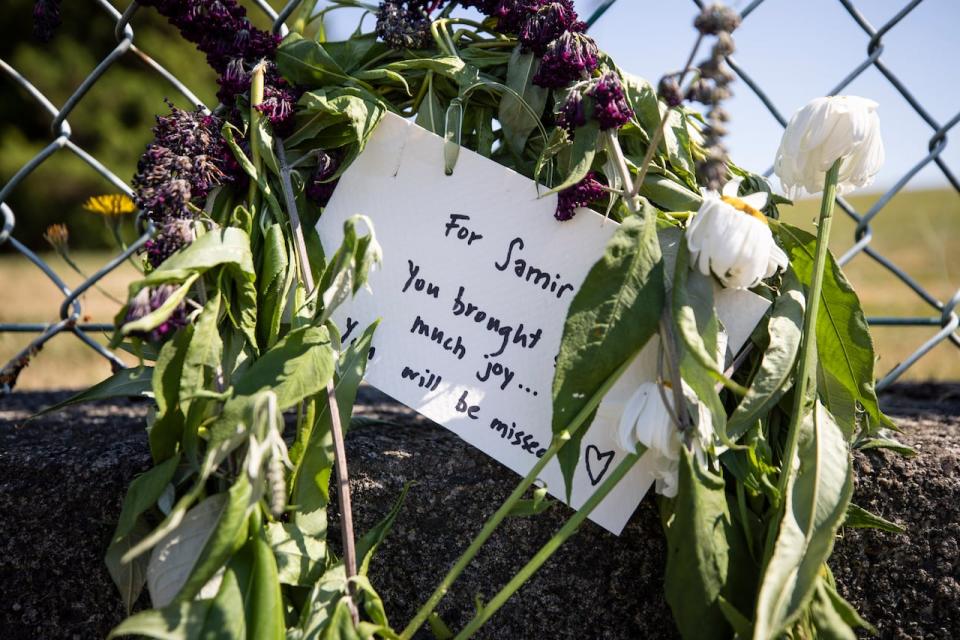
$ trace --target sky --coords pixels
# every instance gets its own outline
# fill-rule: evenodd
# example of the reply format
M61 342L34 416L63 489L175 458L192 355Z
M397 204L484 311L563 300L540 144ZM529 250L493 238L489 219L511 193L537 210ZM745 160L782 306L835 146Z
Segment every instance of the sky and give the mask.
M838 0L765 0L749 14L735 34L737 49L733 59L760 85L786 119L810 99L826 94L867 57L869 38ZM960 0L924 0L884 36L881 61L897 75L938 124L944 124L960 112ZM692 0L618 0L590 30L600 47L611 55L621 68L656 83L661 74L681 68L696 37L692 22L698 10ZM887 160L874 185L880 189L888 188L925 157L933 128L925 122L877 69L871 66L842 92L870 98L878 102ZM731 115L727 144L733 161L761 174L771 167L783 129L753 93L739 78L732 86L734 97L724 106ZM909 0L851 0L871 25L878 29L907 5ZM907 188L939 187L948 184L939 169L932 162L909 181ZM960 177L960 144L948 144L942 156L954 173ZM583 17L590 15L598 0L575 0ZM331 35L346 36L356 23L331 26ZM751 3L742 0L728 3L741 10ZM956 125L954 137L960 136L960 124ZM710 52L704 46L701 58Z

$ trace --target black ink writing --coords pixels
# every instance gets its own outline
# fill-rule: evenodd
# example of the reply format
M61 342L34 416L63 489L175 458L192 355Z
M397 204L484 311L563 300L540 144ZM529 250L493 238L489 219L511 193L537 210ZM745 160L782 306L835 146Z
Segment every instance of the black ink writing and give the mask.
M475 241L483 238L483 236L458 223L460 220L465 221L470 219L469 215L451 214L448 221L445 225L445 237L450 237L450 234L456 229L455 235L458 240L466 240L469 247Z
M431 372L429 368L422 372L413 369L408 366L404 366L401 373L401 379L408 380L415 382L421 388L425 388L431 391L436 391L442 380L442 376Z
M469 418L476 420L479 419L478 413L481 408L477 405L470 405L468 401L468 391L464 391L456 403L455 408L457 412L467 414Z
M421 278L416 277L420 270L419 266L414 264L413 261L408 259L409 276L401 291L406 293L412 284L415 291L421 292L425 291L427 295L435 298L439 297L440 290L438 286Z
M509 244L506 255L503 260L502 264L494 262L495 269L504 272L511 267L516 276L539 287L543 290L553 293L558 300L566 293L573 291L573 285L561 282L561 277L559 273L553 276L548 272L529 264L525 259L513 256L515 249L518 253L523 250L525 245L521 238L516 237Z
M490 428L495 431L512 446L517 446L539 458L545 454L546 449L542 448L539 442L534 439L534 434L526 432L522 429L518 429L515 422L507 423L494 417L490 424Z
M436 327L430 327L418 314L409 332L415 334L418 334L425 337L441 346L445 350L453 353L458 359L462 360L466 355L466 349L460 336L450 337L443 330Z
M511 342L523 348L533 349L539 342L542 336L542 329L538 328L531 332L526 332L523 322L516 326L504 324L502 320L489 314L472 303L464 301L465 287L460 286L454 301L452 311L455 316L462 316L473 320L478 324L485 324L487 330L498 335L502 339L499 349L486 355L493 357L500 356Z
M486 371L477 371L476 376L480 381L485 382L492 376L503 379L499 383L501 390L505 390L516 374L508 367L498 362L486 362Z
M346 322L346 331L341 337L341 342L347 341L351 335L353 331L359 324L359 320L355 320L351 317L347 317Z

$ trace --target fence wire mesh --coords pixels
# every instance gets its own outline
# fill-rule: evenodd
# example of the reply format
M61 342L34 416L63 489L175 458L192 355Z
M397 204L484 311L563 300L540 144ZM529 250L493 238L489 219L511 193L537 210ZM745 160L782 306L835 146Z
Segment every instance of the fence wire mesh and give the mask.
M32 82L6 61L0 58L0 70L51 117L51 141L0 187L0 245L7 244L46 275L62 295L57 320L50 322L0 322L0 332L37 334L31 341L0 368L0 394L11 392L20 372L48 341L59 334L70 334L110 363L114 371L125 366L119 357L92 337L114 329L110 324L84 322L83 296L143 246L153 231L148 221L138 217L139 238L76 287L72 287L40 256L16 238L16 214L8 202L10 194L38 167L58 152L69 151L123 193L133 195L128 183L73 141L73 131L67 119L97 81L123 56L137 55L159 80L167 83L191 103L207 108L179 78L136 46L131 21L140 6L133 1L122 14L106 0L90 0L100 12L115 23L116 46L106 54L59 108ZM842 265L861 255L878 263L892 279L901 281L932 310L928 316L884 316L868 318L871 324L879 326L925 327L934 333L878 382L880 390L889 385L941 343L950 342L960 349L960 319L957 308L960 303L960 288L946 301L935 296L904 268L872 246L874 231L871 224L917 173L933 163L960 197L960 182L942 156L948 142L947 133L960 122L960 112L944 123L933 117L908 87L907 83L883 63L884 38L925 0L911 0L881 27L873 26L851 0L836 0L864 33L865 57L833 87L824 87L826 96L840 93L869 68L877 69L932 131L922 158L896 181L867 211L859 211L844 198L838 198L839 207L856 223L852 246L838 258ZM728 64L783 127L788 121L769 95L732 56ZM290 0L278 13L264 0L254 0L254 6L272 22L275 33L286 34L285 22L302 0ZM590 18L590 24L601 18L617 0L601 0ZM766 0L753 0L741 10L744 21ZM699 8L705 6L703 0L692 0ZM130 154L139 154L141 149L130 149ZM92 14L90 20L102 18Z

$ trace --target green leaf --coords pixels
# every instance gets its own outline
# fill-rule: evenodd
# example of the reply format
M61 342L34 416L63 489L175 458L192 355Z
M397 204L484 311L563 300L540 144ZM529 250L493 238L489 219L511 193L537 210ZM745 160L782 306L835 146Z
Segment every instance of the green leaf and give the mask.
M124 323L120 327L120 334L124 336L145 334L152 331L168 320L181 304L189 292L193 284L200 274L191 274L186 279L158 308L136 320Z
M276 562L273 551L259 530L251 541L253 548L253 564L252 589L247 593L249 637L259 640L283 640L285 636L284 607Z
M324 87L332 85L340 85L351 80L349 75L321 44L311 39L305 39L297 34L291 34L278 48L276 54L277 68L283 77L297 85L305 87Z
M907 532L905 528L899 525L869 511L851 502L848 507L844 526L854 528L869 528L878 529L890 533L898 534Z
M158 462L166 459L174 454L183 432L183 415L179 409L179 393L183 372L184 361L194 328L188 327L175 335L174 339L164 344L156 361L152 380L153 392L157 405L156 416L148 431L150 448L154 461Z
M861 412L867 420L863 430L869 435L875 434L879 429L893 427L893 422L880 411L874 384L875 353L867 322L856 294L833 257L829 255L829 263L824 275L821 312L818 317L816 335L819 368L821 372L820 397L837 419L847 438L851 439L858 429L856 418ZM786 248L792 265L802 282L808 283L812 275L816 237L790 225L771 221L771 226Z
M767 330L768 341L758 370L752 379L748 391L730 417L727 424L727 436L735 441L745 433L759 420L765 417L788 389L801 338L805 301L802 288L792 269L788 269L784 275L781 290L774 302Z
M854 444L854 448L862 451L870 449L889 449L907 457L911 457L917 455L917 450L910 446L902 443L894 438L884 435L886 430L881 430L877 437L873 437L859 438Z
M511 510L508 515L510 517L524 517L538 515L550 509L554 503L549 499L546 487L539 487L534 490L534 497L528 500L524 499L518 501Z
M412 483L406 483L391 509L380 521L357 541L356 553L359 560L358 575L367 576L370 562L378 546L386 537L393 525L402 507Z
M255 273L249 238L244 231L233 227L226 227L221 229L211 230L197 238L192 244L172 256L144 278L130 285L130 296L135 295L141 288L171 282L183 282L192 275L201 274L214 267L226 264L236 265L252 282L255 278Z
M445 117L446 109L443 105L438 94L433 87L433 72L428 72L425 82L427 82L428 88L417 112L415 123L427 130L441 137L445 134Z
M146 536L150 530L148 525L141 519L136 519L133 526L128 529L125 534L112 542L106 551L105 562L110 576L120 592L128 616L139 597L146 581L147 557L141 556L128 563L124 563L120 560L124 554Z
M506 83L515 93L505 92L500 101L498 116L504 135L504 140L516 154L522 155L529 135L537 128L537 120L534 116L542 116L549 92L546 88L534 84L533 80L540 65L539 58L531 52L523 53L521 45L516 45L507 66ZM527 108L522 105L525 101Z
M590 120L587 124L575 130L573 144L570 150L570 156L569 169L566 176L560 184L552 188L548 193L556 193L575 185L581 181L591 169L596 153L600 137L599 124L594 120Z
M665 296L661 253L656 234L656 211L645 202L642 215L627 217L611 238L602 257L591 269L569 308L556 365L553 387L552 429L555 436L563 436L577 416L596 407L611 377L635 356L657 331ZM561 449L559 456L568 494L579 458L583 428L573 434L572 441Z
M204 624L211 605L212 600L199 600L191 602L175 603L161 610L153 609L137 613L123 621L108 634L107 640L119 637L133 635L160 640L199 640L203 635Z
M246 619L244 608L244 601L245 593L241 586L241 577L249 574L248 561L236 557L231 559L224 572L217 593L213 599L205 620L204 629L204 640L215 638L226 640L240 640L247 638Z
M217 519L216 524L206 541L182 588L176 596L178 600L191 600L224 564L240 545L246 529L246 517L251 505L251 486L245 475L240 477L227 493L227 499Z
M288 294L294 278L294 270L289 259L289 253L281 225L274 223L268 227L264 236L261 268L259 278L261 284L258 288L258 300L257 337L262 348L267 349L273 346L278 338L284 309L288 300Z
M791 474L787 488L784 508L772 554L764 570L756 608L754 639L776 638L799 616L813 597L822 566L832 551L837 530L844 520L853 490L852 469L847 442L841 429L821 402L817 401L813 411L800 423L799 470Z
M667 560L665 578L665 594L683 638L695 639L728 638L731 634L718 600L727 583L731 562L738 561L732 554L730 539L738 534L730 516L723 478L703 468L692 453L683 446L679 466L679 487L672 505L672 516L665 531L667 540Z
M250 503L251 487L245 476L241 476L228 493L220 493L209 497L188 511L183 520L158 543L151 556L147 574L151 598L153 605L163 607L172 602L191 600L235 551Z
M446 176L452 175L458 159L461 146L464 108L462 100L455 97L448 106L445 117L444 139L445 141L443 149L444 157L444 168Z
M132 532L140 516L157 503L161 495L172 480L180 460L180 455L176 454L135 478L130 484L127 490L119 518L112 539L114 544Z
M212 445L229 440L235 433L237 425L243 422L255 395L261 391L270 390L276 394L279 409L284 410L294 407L303 400L314 395L323 389L333 373L333 353L327 328L307 326L290 332L269 351L257 360L234 379L234 395L224 405L222 413L209 427Z
M184 416L188 413L193 396L205 388L208 379L206 374L215 375L217 367L221 364L223 345L217 324L219 318L221 303L220 291L215 291L207 302L198 317L183 358L182 373L179 384L179 403Z
M152 392L151 381L153 373L153 367L136 367L138 368L121 369L108 378L77 394L61 402L44 409L30 418L32 420L48 413L55 412L71 405L100 400L125 397L150 396Z
M297 441L291 450L291 456L297 463L291 476L292 500L299 507L293 516L294 522L304 534L321 538L325 537L327 524L326 509L328 502L328 484L333 461L333 444L331 434L331 417L325 396L316 400L319 406L315 422L308 431L298 434ZM341 354L335 379L335 395L340 413L341 424L348 425L358 389L363 377L373 336L378 323L374 323Z
M325 540L306 535L293 523L270 522L266 527L266 536L276 558L280 583L301 586L313 586L324 572L327 556Z
M346 72L351 73L385 53L389 51L387 46L378 41L375 33L352 35L349 39L337 42L324 42L319 44L332 61Z

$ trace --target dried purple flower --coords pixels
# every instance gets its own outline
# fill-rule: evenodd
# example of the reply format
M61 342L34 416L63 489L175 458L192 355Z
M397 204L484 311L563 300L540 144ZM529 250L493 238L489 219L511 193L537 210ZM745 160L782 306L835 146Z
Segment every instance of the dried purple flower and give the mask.
M603 130L615 129L624 125L630 121L634 114L626 99L622 84L617 74L613 72L607 72L600 77L588 94L594 99L596 107L594 115Z
M532 51L536 54L543 56L551 42L570 30L582 30L583 26L578 23L578 16L574 9L572 0L557 0L559 1L530 3L528 13L519 26L518 39L524 51Z
M33 10L33 18L34 22L33 29L34 34L37 39L42 42L47 42L51 40L57 27L61 25L60 0L36 0Z
M329 180L335 173L339 166L340 160L338 156L326 152L320 151L317 165L305 189L306 196L320 206L325 207L329 201L339 180Z
M129 303L124 320L124 324L139 320L160 308L178 288L173 285L166 284L153 288L142 288ZM188 316L185 304L181 302L166 320L150 332L142 333L135 332L130 334L152 342L160 342L169 337L179 329L188 324Z
M589 172L583 179L575 185L562 191L558 195L558 200L555 218L560 221L565 221L573 218L577 208L584 207L601 198L606 194L603 183L598 181L596 172Z
M705 7L699 15L695 18L694 25L703 35L716 35L721 32L731 33L740 25L741 19L740 15L733 9L718 3Z
M276 78L273 82L267 81L264 88L264 100L256 107L258 111L266 115L276 133L281 136L287 135L293 127L294 106L302 94L302 91L291 86L282 78Z
M376 34L389 47L396 50L411 49L423 49L429 47L433 40L430 29L431 23L425 0L386 0L380 3L377 13Z
M576 128L584 126L587 121L585 106L581 92L574 90L570 92L566 101L562 106L557 114L555 119L557 125L572 134Z
M661 78L658 87L658 96L670 107L676 107L683 103L684 98L682 90L675 75L668 75Z
M567 31L549 44L542 58L538 72L533 79L533 83L546 88L561 88L586 77L598 66L599 49L592 38L582 33Z
M196 237L192 222L188 219L171 219L161 225L153 237L145 243L144 248L149 264L154 267L158 266L177 251L193 242Z

